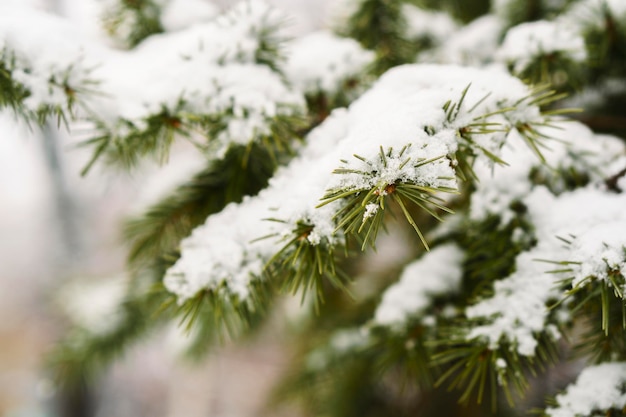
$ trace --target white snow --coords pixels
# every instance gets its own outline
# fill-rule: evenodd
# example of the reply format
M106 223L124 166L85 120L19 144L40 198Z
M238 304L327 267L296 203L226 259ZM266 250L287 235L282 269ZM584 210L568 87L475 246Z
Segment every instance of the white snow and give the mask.
M223 125L212 141L212 152L219 157L233 144L244 144L269 134L274 117L284 115L289 116L303 114L305 106L303 95L291 90L279 75L266 66L255 62L261 47L259 34L280 23L284 16L260 1L240 2L233 9L213 20L180 31L152 36L132 51L112 52L96 74L103 80L101 88L108 94L93 101L92 106L99 122L105 125L111 135L123 141L130 127L140 130L145 129L147 119L166 110L175 116L194 121L199 118L219 119Z
M500 35L504 27L504 23L497 17L493 15L486 15L476 19L468 24L460 28L448 36L439 47L426 51L419 56L419 61L469 65L474 66L482 66L493 61L500 39Z
M513 66L513 71L518 74L522 72L542 57L556 55L564 59L568 59L575 63L582 63L587 57L584 39L582 35L565 24L543 20L539 21L523 23L508 30L501 46L497 53L499 59Z
M487 341L491 349L496 349L503 340L510 342L520 355L533 356L537 345L536 334L546 331L558 336L553 325L547 322L549 310L546 305L549 300L558 300L563 296L557 285L563 275L546 272L560 266L540 261L546 260L551 262L601 260L605 254L605 247L599 242L609 242L619 245L623 243L621 239L615 240L613 233L614 229L623 230L626 225L626 213L623 209L626 204L626 195L610 193L591 185L587 187L555 196L542 186L534 189L523 201L528 209L528 218L535 228L535 234L538 244L531 249L518 255L516 262L516 272L494 284L495 294L466 309L466 317L487 319L489 323L472 328L466 337L469 341L476 338ZM591 245L581 244L571 248L559 239L574 236L586 236L590 232L595 240ZM584 268L594 268L593 263Z
M470 219L480 220L494 214L501 216L502 223L506 224L513 214L509 207L511 203L528 195L533 186L530 176L532 170L537 170L550 181L552 188L563 192L562 179L554 170L568 171L572 170L588 175L591 181L599 181L610 176L626 163L626 157L624 153L623 142L617 138L606 135L594 135L592 131L583 124L567 120L553 122L552 128L540 128L540 132L550 138L541 142L546 146L540 150L547 161L544 165L532 151L516 131L511 131L500 156L509 165L503 166L499 165L493 166L478 163L474 168L480 180L476 185L476 191L471 195Z
M624 387L626 383L626 363L622 362L604 363L598 365L585 367L575 382L569 385L563 393L556 396L557 406L546 409L546 414L551 417L567 417L580 416L603 415L608 411L612 409L622 410L626 405L626 393Z
M332 95L345 91L345 83L350 80L357 80L364 74L366 67L374 61L375 56L373 52L363 49L355 40L348 38L341 38L327 31L318 31L303 36L289 43L286 53L288 59L285 65L285 73L289 81L298 89L308 94L323 92Z
M383 293L382 300L376 310L374 320L376 324L387 326L403 324L408 319L412 317L418 317L431 306L434 297L454 293L458 291L462 276L462 263L464 256L463 251L454 244L446 244L435 248L421 258L407 265L402 272L398 282L391 286Z
M91 72L95 63L86 56L86 45L81 44L79 34L69 23L58 17L46 12L19 6L18 5L0 5L0 59L9 69L13 80L23 85L29 93L23 104L26 109L33 112L49 107L67 108L69 97L66 90L66 86L74 90L78 99L82 98L81 88L89 87L93 79ZM30 27L37 27L37 30L23 30Z
M411 4L402 4L402 13L407 22L406 36L410 39L418 39L427 38L436 44L439 44L452 35L458 28L457 24L448 13L441 12L423 9Z

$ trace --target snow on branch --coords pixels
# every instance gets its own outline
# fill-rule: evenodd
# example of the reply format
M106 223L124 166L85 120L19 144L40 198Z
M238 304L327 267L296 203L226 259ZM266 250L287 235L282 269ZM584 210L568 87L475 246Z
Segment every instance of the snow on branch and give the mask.
M261 1L243 1L226 13L207 23L194 26L186 30L152 36L132 51L113 53L99 72L108 95L94 104L93 119L96 130L90 142L96 149L94 160L101 154L112 153L112 159L131 165L143 154L155 154L160 161L166 159L172 139L178 136L190 138L210 156L221 158L232 145L247 145L251 142L270 142L270 147L288 147L298 125L297 120L306 112L303 95L289 88L279 73L281 35L279 31L283 16Z
M352 83L357 83L363 76L368 65L372 65L374 58L374 53L364 49L354 40L349 38L341 38L326 31L318 31L301 37L288 44L286 54L288 58L285 67L286 76L297 89L311 95L322 93L332 96L339 94L345 94L344 90L349 90Z
M456 244L446 244L436 247L421 258L405 266L398 281L384 292L381 302L378 306L374 318L374 322L379 325L388 326L400 325L404 323L410 318L421 315L432 305L434 297L452 294L459 291L463 272L462 265L464 253Z
M438 218L446 211L440 193L457 191L457 157L483 161L487 164L503 163L500 156L508 134L520 127L522 136L528 126L547 123L532 97L532 91L518 80L499 70L478 70L449 66L413 65L392 69L348 109L334 112L329 119L311 133L299 156L275 175L267 189L237 205L230 205L221 213L212 216L181 244L181 259L167 272L164 283L183 302L202 289L226 289L246 298L248 283L263 276L268 260L276 261L275 254L294 257L285 267L326 276L334 274L332 260L323 260L316 254L321 244L323 253L331 253L334 247L341 246L345 236L363 233L364 240L373 244L387 204L397 204L419 235L420 231L405 206L414 205ZM317 261L317 268L301 268L302 263Z
M626 226L626 217L623 208L626 203L626 196L607 192L592 185L556 197L543 187L536 187L522 202L527 207L529 220L535 227L536 245L528 251L521 253L516 259L516 271L510 276L494 283L494 296L482 300L466 309L466 314L469 319L487 322L472 327L465 336L466 340L478 339L486 341L491 349L495 349L502 343L511 343L520 355L534 356L537 345L537 335L545 331L556 338L560 337L549 305L562 299L564 295L560 287L561 275L547 273L556 268L549 262L563 260L586 261L593 260L585 268L592 268L604 255L604 246L600 244L577 248L585 251L584 257L580 250L573 251L563 242L573 236L584 236L590 233L595 234L599 242L612 242L612 232L618 224L620 230ZM596 234L609 231L608 235L600 236ZM558 319L569 320L567 316Z
M556 396L556 406L545 409L546 415L552 417L563 417L580 416L611 415L613 409L620 413L626 406L626 363L620 362L605 363L583 369L576 381L568 386L563 393Z

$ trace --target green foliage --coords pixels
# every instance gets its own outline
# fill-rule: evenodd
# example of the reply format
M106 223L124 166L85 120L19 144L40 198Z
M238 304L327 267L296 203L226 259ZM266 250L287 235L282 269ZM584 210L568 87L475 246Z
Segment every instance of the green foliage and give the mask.
M517 215L506 225L502 225L500 216L490 216L480 222L468 222L447 237L456 242L466 253L463 265L464 276L461 293L465 294L466 300L472 300L490 290L490 286L497 280L511 274L515 269L515 260L518 254L534 246L535 242L532 231L532 226L524 219L525 207L519 203L513 203L511 207ZM513 238L521 230L524 234L523 238Z
M5 47L0 53L0 90L3 94L0 94L0 108L9 107L16 111L19 109L22 102L28 95L28 93L24 87L24 86L14 80L12 76L12 73L15 68L15 56L9 52Z
M175 298L171 296L166 306L178 319L191 337L191 342L186 350L188 356L195 359L200 359L218 342L223 342L228 339L235 339L257 328L265 318L275 291L271 282L256 280L251 290L251 295L243 300L235 294L230 293L225 285L217 289L198 292L194 297L175 307L174 308Z
M104 122L96 120L95 125L96 132L93 138L86 141L81 145L95 148L93 156L83 170L81 175L86 175L95 163L101 156L105 156L107 163L119 165L126 169L134 167L146 156L151 156L161 163L166 162L169 156L169 150L174 140L177 135L188 136L189 132L183 124L180 112L182 107L182 102L179 102L176 109L170 110L163 105L159 113L148 116L144 121L144 127L139 127L129 120L120 120L119 125L112 129ZM123 135L116 132L129 132Z
M344 80L342 87L336 92L319 91L312 93L307 93L305 96L307 104L308 113L311 115L313 120L312 125L315 126L323 122L333 109L343 107L347 107L365 88L372 81L367 71L359 77L355 77Z
M583 262L579 261L550 261L557 266L550 273L567 276L561 280L564 296L560 303L566 304L573 314L583 314L588 320L587 329L580 348L594 360L600 362L614 360L619 357L623 357L626 328L626 298L624 292L626 288L626 279L618 268L613 267L605 260L606 267L602 277L591 275L575 282L575 277L570 275L575 274L575 269L581 266ZM566 245L571 245L571 240L561 238ZM622 249L624 254L626 259L626 249Z
M553 53L544 54L536 58L530 65L520 72L515 75L531 84L535 84L549 85L560 91L573 91L580 90L584 84L585 72L584 68L577 62L573 60L566 54L557 52Z

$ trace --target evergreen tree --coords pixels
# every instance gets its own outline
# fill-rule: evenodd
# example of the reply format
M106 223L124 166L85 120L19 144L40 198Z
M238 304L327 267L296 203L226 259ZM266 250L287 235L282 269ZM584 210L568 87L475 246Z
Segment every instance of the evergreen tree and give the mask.
M310 416L520 415L535 407L545 416L626 416L626 166L625 127L621 103L626 102L626 3L620 0L514 0L474 1L346 0L336 7L335 32L323 31L290 40L284 33L287 17L259 0L244 1L221 13L212 7L194 16L188 28L173 25L173 3L184 9L184 0L115 1L108 7L104 23L123 51L82 42L61 19L18 6L0 6L0 105L34 126L53 118L72 129L76 122L91 124L90 137L83 143L94 152L84 174L97 165L132 170L149 158L166 164L173 142L189 140L206 159L204 168L146 211L126 223L129 285L116 322L102 328L76 327L48 358L59 383L69 387L88 381L142 337L164 323L176 321L190 330L189 353L199 357L223 337L237 339L257 328L286 293L300 295L305 319L297 335L299 356L272 401L297 401ZM581 357L585 364L577 379L558 392L540 392L540 402L524 396L543 380L546 370ZM376 271L365 270L376 250L390 255ZM392 255L398 244L407 247L411 261Z

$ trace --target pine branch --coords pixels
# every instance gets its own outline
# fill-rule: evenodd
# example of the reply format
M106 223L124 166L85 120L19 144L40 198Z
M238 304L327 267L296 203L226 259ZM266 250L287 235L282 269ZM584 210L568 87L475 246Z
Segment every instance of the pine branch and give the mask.
M235 339L247 334L259 327L264 321L273 299L274 292L273 283L256 279L251 290L251 296L241 300L237 295L230 293L226 287L198 292L193 298L187 300L173 310L180 323L192 338L191 342L186 350L186 355L193 359L201 359L216 342L223 342L229 339Z
M492 411L497 409L497 398L500 391L504 394L509 405L513 406L515 402L515 395L522 398L529 385L527 377L529 373L534 375L537 369L544 371L546 366L557 361L557 351L552 337L547 334L540 334L536 336L539 341L535 357L518 355L516 349L507 343L501 342L498 347L494 349L475 341L471 343L462 342L454 343L454 336L447 340L443 338L435 343L440 346L440 352L431 357L434 364L445 368L434 386L440 386L445 382L449 389L462 390L462 394L459 398L459 403L468 403L474 401L480 404L484 398L490 398ZM444 335L449 331L451 335L457 332L464 332L465 326L461 325L456 331L452 328L444 330Z
M55 118L58 126L62 124L67 127L70 120L76 120L76 109L86 109L85 100L87 96L100 94L98 90L99 82L90 78L91 69L82 68L80 62L62 70L58 70L54 68L49 68L49 75L46 81L49 91L48 102L44 99L38 102L35 109L31 103L28 107L24 102L33 95L29 88L13 76L14 72L21 72L29 73L34 70L29 67L29 63L19 61L15 52L5 46L0 52L0 109L9 108L19 117L28 123L34 122L42 126L51 118ZM65 103L58 103L58 99L52 97L55 91L61 91L65 99Z

